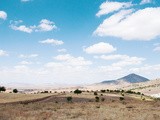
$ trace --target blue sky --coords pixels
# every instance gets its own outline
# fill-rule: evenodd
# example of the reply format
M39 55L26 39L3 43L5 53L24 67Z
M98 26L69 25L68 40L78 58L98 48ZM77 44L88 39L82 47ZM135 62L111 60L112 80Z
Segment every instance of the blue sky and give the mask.
M160 60L160 43L159 39L160 33L160 5L157 0L106 0L30 0L0 0L0 77L0 84L19 83L41 84L45 83L58 84L83 84L99 82L105 80L115 79L130 73L136 73L152 79L160 77L159 71L160 67L159 58Z

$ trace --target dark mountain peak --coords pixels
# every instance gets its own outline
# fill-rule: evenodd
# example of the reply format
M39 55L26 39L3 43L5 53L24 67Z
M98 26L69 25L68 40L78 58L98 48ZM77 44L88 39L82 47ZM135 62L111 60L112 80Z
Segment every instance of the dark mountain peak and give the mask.
M150 80L146 78L136 74L132 73L133 74L130 74L119 79L116 80L122 80L126 82L132 83L145 82Z
M122 81L129 83L136 83L149 81L150 80L146 78L141 76L134 73L133 73L131 74L130 74L121 78L120 78L116 80L104 81L100 83L105 84L119 84L121 80Z

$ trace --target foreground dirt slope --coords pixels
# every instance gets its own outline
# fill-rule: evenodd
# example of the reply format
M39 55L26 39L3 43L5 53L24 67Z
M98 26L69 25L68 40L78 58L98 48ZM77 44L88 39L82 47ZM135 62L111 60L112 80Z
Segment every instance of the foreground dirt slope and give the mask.
M160 101L144 101L125 95L124 100L119 100L120 96L116 94L104 94L103 96L99 95L100 100L99 102L95 102L95 96L92 94L84 94L80 95L70 94L67 94L63 95L58 95L56 96L54 95L45 99L38 101L34 102L30 102L26 104L22 103L6 104L0 104L0 120L160 120ZM67 102L67 96L72 96L73 100L72 101L74 102ZM105 98L105 101L101 102L101 98Z

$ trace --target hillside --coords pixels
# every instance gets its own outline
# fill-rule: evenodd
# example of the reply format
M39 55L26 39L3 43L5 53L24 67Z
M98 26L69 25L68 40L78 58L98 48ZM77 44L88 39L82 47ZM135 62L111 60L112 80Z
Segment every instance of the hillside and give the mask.
M112 80L100 82L103 84L119 84L123 82L130 83L136 83L149 81L150 80L146 78L139 75L137 75L133 73L134 74L130 74L128 75L123 77L116 80Z

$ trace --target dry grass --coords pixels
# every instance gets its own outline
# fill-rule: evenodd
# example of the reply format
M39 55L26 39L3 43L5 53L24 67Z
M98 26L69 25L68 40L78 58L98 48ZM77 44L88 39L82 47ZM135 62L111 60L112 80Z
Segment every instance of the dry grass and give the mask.
M15 102L20 101L29 100L41 98L51 95L52 94L21 94L15 93L17 94L11 93L0 93L0 103L2 103Z
M124 101L119 101L119 96L113 94L109 96L109 94L104 94L103 96L99 96L100 98L102 97L106 98L104 102L94 102L94 97L93 93L89 94L90 93L86 93L79 95L77 95L69 93L69 94L57 96L57 100L61 100L62 96L64 98L68 96L72 96L73 100L81 97L82 101L80 102L72 102L72 103L56 101L59 103L55 103L55 99L54 101L55 96L45 101L41 101L33 103L25 104L12 104L0 105L0 120L160 120L160 101L144 101L130 97L126 96ZM88 98L93 99L93 102L89 102ZM82 99L83 98L87 98L87 99Z

